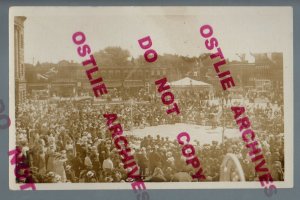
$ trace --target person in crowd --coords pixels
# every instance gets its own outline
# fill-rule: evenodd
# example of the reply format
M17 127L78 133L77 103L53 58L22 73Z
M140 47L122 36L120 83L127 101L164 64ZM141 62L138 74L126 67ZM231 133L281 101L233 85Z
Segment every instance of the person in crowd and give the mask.
M109 154L108 154L106 159L103 161L103 165L102 166L103 170L108 171L113 171L114 167L113 163L111 159L111 155Z
M143 177L147 176L146 175L146 170L148 162L148 156L147 158L146 148L144 147L142 147L140 151L138 150L137 149L136 156L138 165L140 168L140 175Z

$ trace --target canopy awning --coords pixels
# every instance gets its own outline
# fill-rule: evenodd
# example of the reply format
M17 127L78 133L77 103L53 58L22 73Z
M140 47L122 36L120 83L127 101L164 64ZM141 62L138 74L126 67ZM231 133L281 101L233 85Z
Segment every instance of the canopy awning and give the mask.
M188 77L185 77L185 78L175 81L171 82L170 85L173 86L183 87L196 86L208 87L212 85L209 84L201 81L194 80Z

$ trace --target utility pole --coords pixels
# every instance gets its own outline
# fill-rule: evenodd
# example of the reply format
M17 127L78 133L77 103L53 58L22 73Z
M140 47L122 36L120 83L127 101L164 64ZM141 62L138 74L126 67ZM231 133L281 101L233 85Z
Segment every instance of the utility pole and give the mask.
M133 128L133 99L130 100L131 114L131 127L130 132L132 132Z
M222 143L224 143L224 139L225 135L224 137L225 131L225 127L224 112L224 99L225 101L223 94L222 97L222 120L221 118L222 122Z

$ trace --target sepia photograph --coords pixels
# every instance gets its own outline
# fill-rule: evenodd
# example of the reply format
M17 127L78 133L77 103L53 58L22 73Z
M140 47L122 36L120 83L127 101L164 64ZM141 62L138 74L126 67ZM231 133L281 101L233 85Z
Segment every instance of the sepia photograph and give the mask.
M9 11L9 92L11 127L9 131L9 185L11 190L20 190L22 184L31 183L38 190L130 189L133 182L142 181L148 189L183 189L256 188L267 189L271 192L276 188L293 188L293 40L293 13L291 7L11 7Z

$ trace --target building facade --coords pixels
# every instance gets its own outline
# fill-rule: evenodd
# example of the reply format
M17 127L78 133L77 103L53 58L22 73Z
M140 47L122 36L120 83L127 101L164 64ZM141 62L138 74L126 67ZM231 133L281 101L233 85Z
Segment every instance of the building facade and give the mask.
M25 74L24 53L24 22L27 18L23 16L18 16L14 18L14 55L15 79L15 98L16 104L23 103L26 98L26 83Z
M89 93L93 95L92 89L85 72L86 69L80 63L73 63L61 62L58 64L42 64L34 66L30 66L27 64L26 70L27 90L30 96L35 90L49 90L49 96L70 96L79 95L83 93ZM154 81L165 76L171 76L176 78L176 71L169 67L134 66L132 66L108 67L101 67L99 72L95 74L95 77L102 77L107 87L111 89L116 88L133 89L153 87L155 86ZM50 74L49 71L54 68L58 71L54 74Z
M237 61L227 62L227 64L223 70L230 70L231 73L235 81L236 86L244 88L251 88L255 89L264 90L279 89L283 87L283 53L270 53L270 56L264 53L260 53L262 54L257 54L253 55L255 59L255 63L248 63L248 61ZM218 79L212 66L212 65L210 65L208 71L209 82L217 87L219 87Z

